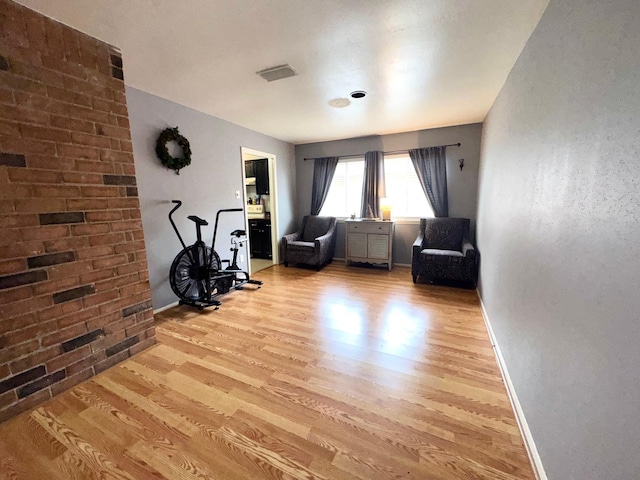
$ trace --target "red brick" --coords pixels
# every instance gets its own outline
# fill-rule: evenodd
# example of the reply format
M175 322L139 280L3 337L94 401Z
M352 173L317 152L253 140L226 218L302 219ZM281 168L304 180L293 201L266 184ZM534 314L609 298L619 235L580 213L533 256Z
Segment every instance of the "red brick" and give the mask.
M67 370L67 375L65 379L51 386L51 391L53 395L57 395L67 390L72 388L94 376L93 369L90 367L83 370L73 374Z
M87 297L83 298L83 303L85 308L89 308L98 305L112 301L120 297L118 290L112 290L104 292L100 293L96 293Z
M61 316L56 319L57 327L60 329L68 327L79 323L83 323L89 321L99 315L99 309L95 308L85 309L84 308L75 312ZM94 329L88 328L89 332Z
M24 242L0 246L0 258L4 258L8 259L13 258L34 256L46 253L44 245L42 241L31 241L29 242Z
M27 164L28 168L41 169L63 171L73 170L75 166L75 162L72 158L32 155L27 156Z
M132 142L123 140L121 140L121 149L123 152L132 153L133 153L133 149Z
M110 143L109 139L102 136L83 133L81 132L72 132L70 136L73 143L92 147L101 148L110 148Z
M0 365L0 381L1 381L7 377L10 376L10 370L7 364L2 364L4 365Z
M145 331L149 328L154 325L154 319L150 318L131 326L126 329L126 336L129 337L140 334Z
M25 110L48 112L48 113L55 112L60 112L63 108L63 104L57 100L46 96L47 95L40 95L30 92L28 93L20 91L16 91L14 94L16 104Z
M82 196L87 197L116 197L119 195L118 186L87 186L82 188Z
M111 267L121 265L127 262L127 257L124 255L114 255L116 256L102 258L93 260L92 263L94 269L98 269L107 267Z
M9 228L18 228L23 227L34 226L39 225L39 219L38 215L32 214L17 214L15 213L10 215L0 215L0 228L4 229Z
M64 28L62 31L63 47L65 54L65 59L69 62L76 63L80 63L79 46L79 39L78 41L79 32L70 28Z
M31 240L44 240L67 237L70 234L68 225L53 225L51 226L44 226L25 228L21 230L21 238L26 241Z
M58 145L57 148L59 156L74 158L94 160L98 160L100 156L99 150L92 148L83 146L75 145ZM76 165L80 164L80 162L76 162Z
M66 114L74 118L91 121L99 123L103 123L108 122L109 118L108 114L104 112L81 106L77 105L66 105L65 110Z
M125 241L125 236L121 233L109 233L111 234L95 235L90 237L89 241L92 246L105 245L110 245L117 244L121 243Z
M39 341L35 338L20 344L15 343L13 344L7 342L8 347L3 347L0 351L0 364L4 364L10 361L18 358L28 354L31 352L36 351L39 347Z
M120 288L121 297L127 297L133 295L142 293L150 290L149 284L146 282L136 284L127 286Z
M0 121L0 135L3 135L13 137L18 137L22 135L19 124L6 122L7 121ZM1 89L0 92L1 94Z
M79 250L76 251L76 257L80 260L91 259L106 256L112 255L114 252L114 248L110 246L98 246L96 247Z
M27 263L25 258L19 258L15 259L0 261L0 275L5 275L19 272L27 269Z
M144 241L131 241L126 243L120 244L115 246L115 253L126 253L145 249L145 245Z
M32 286L33 292L36 295L43 295L49 293L66 290L80 285L77 276L72 276L50 281L40 282Z
M83 324L77 324L55 332L42 338L41 342L43 346L47 346L61 343L81 335L87 332L87 327Z
M80 197L80 187L76 186L66 186L68 185L54 186L43 185L38 187L35 191L35 195L38 197L55 198L75 198Z
M7 153L15 153L24 154L27 158L31 155L35 155L56 156L56 146L54 142L39 141L35 141L31 139L27 139L12 137L0 136L0 151Z
M13 91L8 89L2 88L0 88L0 103L7 104L15 104L15 97L14 99Z
M76 262L56 265L48 268L48 275L50 279L56 279L68 276L72 276L81 275L89 272L92 270L91 266L90 261L80 261Z
M65 104L61 111L57 112L61 114L70 115L70 110L69 105L74 105L87 108L91 108L92 103L91 100L91 96L78 91L65 90L64 87L60 88L48 86L47 91L48 96L57 100ZM73 128L69 129L73 131Z
M82 284L94 282L111 278L115 277L117 274L116 268L107 268L96 271L91 271L87 273L80 275L80 283Z
M101 153L101 160L110 162L127 163L133 163L133 155L127 152L120 152L112 150L102 150Z
M89 345L84 345L84 346L66 353L63 353L54 358L46 362L46 367L48 372L54 372L77 362L82 359L91 355L91 349Z
M13 375L17 374L42 364L55 357L60 354L60 347L58 346L35 352L18 360L16 360L10 363L10 368Z
M78 132L91 133L95 133L95 124L92 122L81 120L71 118L57 115L51 115L51 125L57 128L71 130Z
M37 323L37 315L33 312L30 312L22 314L18 313L10 318L3 318L0 322L0 335L5 333L23 329L33 325ZM19 303L23 304L26 302L21 302ZM16 358L20 355L18 355L13 358Z
M108 198L108 208L111 209L113 208L118 209L139 208L139 203L137 197L131 197L127 198Z
M16 199L14 203L16 212L35 213L46 213L66 211L66 205L64 199L31 198L33 199Z
M0 304L7 304L29 298L33 295L32 285L25 285L20 287L16 287L9 289L0 290Z
M106 210L104 211L95 211L86 213L86 218L87 222L99 222L114 221L121 220L123 215L122 211L112 210Z
M64 183L90 184L101 184L103 179L102 174L88 173L66 172L62 175Z
M66 201L67 206L70 211L102 210L108 209L108 203L106 199L97 199L93 198L89 199L83 198L76 199L70 199Z
M30 48L42 52L46 51L47 48L45 31L44 20L40 15L26 15L25 21L28 39Z
M56 320L56 329L60 329L57 320L62 317L81 311L82 307L81 299L77 299L75 300L55 305L39 311L37 314L39 322L46 322Z
M20 400L16 403L0 411L0 423L34 407L39 404L51 398L51 393L49 389L43 389Z
M49 184L62 182L62 173L48 170L41 170L30 168L9 168L8 171L9 178L12 182L33 183L44 183Z
M71 231L72 235L77 236L92 235L96 235L103 234L109 232L110 228L108 223L101 223L97 224L79 224L71 226Z
M81 248L88 247L88 237L77 237L75 238L65 238L53 240L48 240L44 242L44 248L47 253L55 253L65 251L75 250Z
M0 409L3 409L17 402L17 397L14 389L9 391L4 393L5 394L0 395ZM4 378L0 376L0 379Z
M71 376L79 372L87 371L88 368L102 361L106 358L106 354L103 350L92 354L68 367L67 368L67 374Z
M142 224L141 220L135 219L131 220L117 222L112 222L112 231L116 232L117 231L142 230Z

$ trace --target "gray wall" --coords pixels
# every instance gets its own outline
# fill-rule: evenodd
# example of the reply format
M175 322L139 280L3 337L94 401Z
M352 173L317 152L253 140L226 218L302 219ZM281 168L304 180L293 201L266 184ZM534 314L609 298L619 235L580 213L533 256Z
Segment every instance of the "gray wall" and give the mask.
M195 240L194 224L186 219L186 215L197 215L210 221L204 240L210 244L217 210L225 208L244 208L242 194L244 187L241 168L241 146L276 155L278 203L278 237L294 229L295 181L294 147L289 144L127 86L126 90L143 224L149 265L153 305L156 309L177 301L168 282L170 265L181 246L166 217L172 206L170 199L181 199L184 206L173 216L188 245ZM192 163L178 175L162 166L155 153L155 142L161 129L178 126L181 134L189 140L193 154ZM230 231L245 227L243 213L231 213L222 215L216 249L221 258L230 258ZM246 269L247 252L245 247L244 256L245 260L241 266ZM235 198L236 189L241 192L240 200Z
M449 199L449 216L471 218L475 224L478 174L482 125L477 124L466 125L386 135L364 137L328 142L299 145L295 146L297 193L297 219L310 213L313 171L313 161L304 161L304 158L311 158L360 154L373 150L390 151L456 143L460 142L462 147L448 147L447 152L447 168ZM417 236L418 224L414 223L397 224L394 239L394 261L398 263L411 264L411 245ZM335 258L344 258L344 248L345 232L344 223L339 223L338 228L338 235ZM461 172L458 166L459 158L465 158L465 166Z
M552 1L507 80L484 125L479 191L477 237L482 260L480 291L519 398L550 480L617 479L640 479L640 242L640 133L640 3L636 0L586 1L574 0Z

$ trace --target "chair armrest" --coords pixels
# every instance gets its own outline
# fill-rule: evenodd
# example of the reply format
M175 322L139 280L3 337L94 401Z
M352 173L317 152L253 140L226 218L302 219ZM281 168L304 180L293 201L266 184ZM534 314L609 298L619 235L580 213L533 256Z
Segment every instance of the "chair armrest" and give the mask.
M462 247L462 252L465 257L475 257L476 253L476 252L475 248L470 241L464 241Z
M299 241L302 236L301 232L295 232L293 233L284 235L282 238L283 242L283 244L286 248L286 246L289 242Z
M322 244L330 242L332 238L333 234L333 233L330 229L330 231L323 235L314 239L315 249L319 249Z
M412 246L412 250L413 258L418 258L420 253L423 248L424 238L424 233L421 231L418 235Z

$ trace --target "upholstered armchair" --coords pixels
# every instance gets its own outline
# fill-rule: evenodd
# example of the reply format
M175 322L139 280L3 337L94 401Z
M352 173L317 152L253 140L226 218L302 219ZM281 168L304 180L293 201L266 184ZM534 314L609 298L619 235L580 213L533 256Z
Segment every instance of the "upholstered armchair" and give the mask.
M285 235L282 239L284 254L284 262L285 266L291 264L305 264L313 266L318 270L324 265L331 262L334 254L336 239L336 218L323 216L305 216L302 221L302 225L299 231L291 234Z
M420 228L418 236L413 244L412 261L412 274L414 284L421 277L426 280L443 279L476 283L477 261L476 251L470 240L470 219L443 217L441 218L432 218L420 219Z

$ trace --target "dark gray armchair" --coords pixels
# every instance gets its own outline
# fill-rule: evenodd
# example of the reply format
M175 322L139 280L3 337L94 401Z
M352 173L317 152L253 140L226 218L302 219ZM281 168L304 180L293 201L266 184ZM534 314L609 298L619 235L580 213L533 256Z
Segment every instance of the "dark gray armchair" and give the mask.
M284 263L286 267L290 264L305 264L313 266L318 270L324 265L331 262L334 254L336 239L336 218L323 216L305 216L299 231L291 234L285 235L282 240L284 253Z
M412 265L413 282L416 283L419 277L429 281L436 279L442 279L469 282L475 285L477 268L477 258L476 251L470 240L470 219L443 217L441 218L432 218L420 219L420 228L418 236L413 244Z

